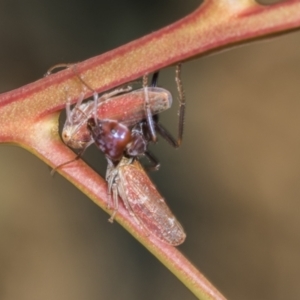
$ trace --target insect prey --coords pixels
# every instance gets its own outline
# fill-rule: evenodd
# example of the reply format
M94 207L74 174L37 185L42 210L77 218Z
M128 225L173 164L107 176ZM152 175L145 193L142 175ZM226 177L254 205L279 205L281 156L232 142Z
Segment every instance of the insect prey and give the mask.
M106 176L109 192L112 196L113 201L114 211L109 220L112 222L115 215L117 213L119 200L118 195L122 199L126 208L130 214L141 227L149 233L161 241L174 246L180 245L184 242L186 235L181 225L171 211L164 200L151 181L138 161L131 158L123 157L117 166L108 160L108 166Z
M156 84L157 76L155 75L153 80L151 86L143 86L143 88L134 90L130 85L118 88L108 93L103 94L99 97L95 90L82 79L79 75L75 64L58 64L49 69L45 76L49 76L54 69L63 67L72 68L74 73L83 86L83 90L75 106L71 109L71 99L67 98L66 109L66 120L62 132L62 138L66 145L70 146L71 148L80 150L86 148L94 142L86 126L87 120L92 117L103 120L105 119L121 121L126 126L130 127L142 120L147 118L146 113L148 113L152 116L160 113L170 108L172 104L172 95L168 90L156 86ZM93 99L83 103L85 96L86 89L93 91ZM145 91L147 96L147 111L145 108Z

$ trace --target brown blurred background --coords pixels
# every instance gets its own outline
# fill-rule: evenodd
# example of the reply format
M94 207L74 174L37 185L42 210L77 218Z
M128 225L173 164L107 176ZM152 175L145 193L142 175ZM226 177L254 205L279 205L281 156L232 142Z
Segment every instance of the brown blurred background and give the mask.
M255 300L300 299L300 111L300 31L278 38L241 47L185 63L182 74L188 103L187 109L184 142L181 148L175 151L162 141L152 149L160 159L162 166L160 171L150 175L188 233L187 241L179 248L229 299ZM25 150L12 146L0 146L0 153L0 296L0 300L73 299L132 299L196 299L187 289L147 251L116 223L112 225L107 222L108 216L58 174L52 179L49 167ZM0 5L0 91L5 92L41 78L48 68L59 62L78 62L107 51L160 28L186 15L199 5L199 0L172 1L168 0L152 1L124 0L108 1L78 0L74 1L42 0L15 1L1 0ZM84 159L103 175L105 170L105 161L96 149L90 148ZM174 82L174 68L162 70L159 84L176 93ZM161 122L176 134L176 100L174 110L161 115Z

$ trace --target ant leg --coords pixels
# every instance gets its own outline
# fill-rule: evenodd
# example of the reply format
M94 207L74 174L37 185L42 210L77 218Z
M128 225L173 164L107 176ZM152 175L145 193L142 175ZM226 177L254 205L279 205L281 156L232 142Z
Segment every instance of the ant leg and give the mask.
M173 137L171 133L161 124L159 123L155 123L155 129L157 133L169 143L172 147L177 148L179 147L181 142L179 142L179 139L177 140Z
M149 76L145 75L143 77L143 84L145 100L144 103L144 107L146 118L147 123L152 141L155 142L156 142L157 138L155 131L154 121L153 120L150 105L148 91L148 86L147 88L148 81L148 77Z
M155 171L159 170L160 166L160 164L158 160L151 152L147 151L146 152L145 150L144 155L147 157L151 164L151 166L147 167L147 170L150 171Z
M155 71L157 72L153 73L151 81L151 87L156 87L157 85L158 78L159 74L159 71Z
M153 120L155 124L155 128L156 132L164 138L169 144L175 148L177 148L181 145L183 134L184 125L185 105L186 104L184 91L181 78L181 64L176 65L176 75L175 79L179 96L178 121L178 132L177 139L173 137L171 133L161 124L158 121L158 115L153 116Z

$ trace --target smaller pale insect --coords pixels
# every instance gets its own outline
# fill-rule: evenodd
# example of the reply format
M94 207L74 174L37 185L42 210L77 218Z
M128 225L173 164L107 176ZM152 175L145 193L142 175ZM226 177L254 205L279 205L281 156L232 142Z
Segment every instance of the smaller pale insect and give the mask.
M170 108L172 104L172 95L168 90L154 86L153 82L151 87L145 86L143 88L132 91L132 87L119 88L111 92L98 97L97 93L84 82L74 70L75 73L86 88L88 88L94 92L94 99L83 103L84 97L83 92L76 105L71 109L70 99L67 100L66 109L66 120L62 132L62 138L64 143L74 149L84 150L94 142L86 125L88 119L92 117L102 120L106 119L119 121L126 126L131 127L144 119L148 119L148 115L152 116L160 113ZM147 96L147 102L145 106L145 92Z
M165 243L175 246L182 244L186 237L186 235L181 225L171 211L164 200L151 181L138 161L131 158L123 157L116 167L108 158L108 166L106 176L108 184L109 193L112 194L114 212L109 220L112 222L114 217L118 210L119 200L118 196L120 196L123 201L126 208L139 225L150 234Z
M117 120L127 126L131 126L146 118L144 107L144 89L139 89L128 93L113 97L112 93L104 95L98 99L97 111L96 115L98 119L106 119ZM71 110L70 103L67 103L66 108L67 117L62 132L63 141L69 146L74 149L82 149L93 143L91 136L86 126L87 120L93 115L94 109L94 99L83 104L82 101L84 96L79 100L75 107ZM148 87L148 92L151 111L153 115L158 114L170 108L172 104L172 97L169 91L161 88L157 88ZM120 90L116 90L115 92L120 92Z

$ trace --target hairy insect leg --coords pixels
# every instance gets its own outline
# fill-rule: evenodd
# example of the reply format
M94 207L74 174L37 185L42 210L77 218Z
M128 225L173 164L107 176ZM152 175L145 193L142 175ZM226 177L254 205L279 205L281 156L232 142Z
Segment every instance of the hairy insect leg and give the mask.
M178 112L178 129L177 138L174 138L172 134L161 124L158 121L158 115L153 116L155 127L155 131L167 141L172 147L177 148L181 145L183 134L184 124L185 106L186 102L185 97L183 86L181 78L181 64L176 65L175 77L176 85L177 85L179 105Z
M120 196L124 203L125 207L131 216L132 217L134 218L137 223L141 226L140 222L133 211L130 205L125 192L123 189L123 186L121 182L120 184L120 179L118 173L117 173L113 175L113 183L111 183L111 187L113 204L113 212L108 221L113 224L113 221L118 211L119 207L119 196ZM117 168L116 170L113 170L118 172Z
M73 109L71 109L71 100L69 96L67 96L66 109L66 124L73 126L73 124L79 122L82 117L82 114L86 119L87 117L81 108L81 105L85 97L86 91L86 90L84 87L82 91L80 94L76 104L75 105Z
M71 110L71 100L69 96L67 94L66 109L65 107L66 115L66 121L71 125L73 125L72 115ZM67 90L64 91L67 93ZM83 96L84 98L84 95Z
M79 80L83 85L83 86L87 88L93 92L93 94L95 105L95 111L96 113L98 99L98 95L97 92L86 83L79 74L77 69L77 65L76 63L72 63L66 64L68 63L63 63L55 65L49 69L45 75L46 76L50 75L55 69L62 68L72 68L73 72ZM71 107L70 109L71 104L67 102L66 108L67 116L67 120L70 120L71 118ZM84 97L85 91L82 96L82 93L77 103L74 108L77 109L81 104L84 99Z
M143 77L143 81L144 97L145 97L144 104L144 108L146 117L146 121L148 126L151 138L152 141L155 142L157 141L157 138L155 130L155 126L152 115L149 98L148 91L148 75L144 75Z
M132 90L132 87L130 86L119 88L112 91L108 93L104 94L100 97L99 96L97 92L82 78L78 72L77 67L76 65L73 65L73 68L74 72L81 83L93 93L94 105L93 117L95 121L96 125L98 123L97 112L99 103L115 96L119 94L128 92Z
M113 208L113 212L108 220L111 223L113 223L114 219L115 216L118 211L119 206L118 191L117 183L115 181L112 185L112 192Z
M115 96L119 94L128 92L132 90L132 87L130 86L122 87L114 90L99 97L97 92L82 78L78 72L77 67L77 65L73 65L73 69L75 74L82 84L90 90L93 94L94 101L96 110L97 108L98 103L106 100Z
M51 75L54 70L60 68L71 68L72 66L74 73L84 86L85 86L94 93L94 99L96 94L98 93L79 75L77 68L77 63L61 63L53 66L46 72L45 76L47 76ZM110 93L105 94L98 99L104 100L117 95L118 94L128 92L132 90L132 86L128 86L124 88L120 88L115 90Z
M112 223L118 211L119 207L119 196L123 202L125 207L129 213L131 217L133 217L136 223L144 230L145 230L144 226L143 226L138 218L134 212L127 197L127 194L125 190L129 188L128 183L124 183L120 177L120 172L126 171L127 166L131 165L133 161L132 157L131 159L127 160L125 164L120 165L114 166L112 162L108 158L108 166L106 175L106 179L108 183L108 194L111 195L112 193L113 207L113 211L108 221Z
M94 104L94 111L93 115L96 123L97 125L97 113L98 101L99 97L97 92L86 82L84 80L80 75L78 72L76 63L72 66L73 70L73 71L76 76L83 85L84 86L90 90L93 94Z
M113 204L112 194L114 181L117 174L114 166L112 162L108 159L107 158L108 163L107 167L106 176L105 178L108 185L107 193L108 193L110 199L109 199ZM110 204L108 201L107 205L107 209L110 209Z

